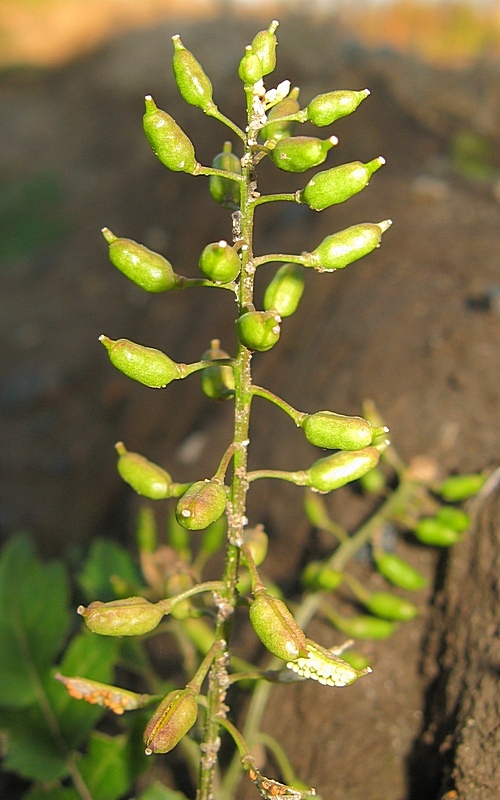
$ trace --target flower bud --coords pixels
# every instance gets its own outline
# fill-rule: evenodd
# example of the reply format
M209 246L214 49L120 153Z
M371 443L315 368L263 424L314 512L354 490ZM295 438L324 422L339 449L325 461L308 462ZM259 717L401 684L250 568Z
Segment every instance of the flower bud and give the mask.
M380 640L388 638L394 633L397 628L397 624L394 620L389 620L367 615L359 615L348 617L335 616L335 627L342 632L351 638L356 639L369 639Z
M183 377L180 366L159 350L143 346L126 339L112 340L102 334L98 339L106 347L110 361L117 369L132 379L152 388L163 388L172 381Z
M257 55L262 67L262 77L274 71L276 64L276 51L277 41L275 33L279 23L274 19L268 29L257 33L252 42L251 47L253 53Z
M219 479L213 478L211 480L197 481L181 496L176 508L176 517L179 524L189 530L201 530L217 520L224 513L226 506L226 489Z
M445 547L449 547L461 540L462 534L445 524L435 517L429 517L419 520L414 530L414 535L421 543L432 546Z
M302 583L305 588L311 591L336 591L343 582L344 578L343 573L328 567L328 565L320 561L310 561L303 571L301 578Z
M425 587L429 581L416 569L395 554L383 552L376 552L373 557L378 571L389 581L393 584L409 591L415 591Z
M115 446L119 456L117 465L118 471L123 480L131 486L138 494L151 499L163 499L168 497L172 481L171 476L164 470L138 453L127 451L123 443L119 441Z
M315 126L322 127L328 125L340 118L348 115L355 111L359 105L370 93L368 89L359 91L339 90L318 95L311 101L307 107L307 120L311 121Z
M251 624L260 640L272 654L285 661L294 660L300 656L306 655L306 642L305 635L299 627L290 611L282 601L267 594L263 593L257 595L250 606L249 613Z
M192 53L184 47L179 35L174 35L172 39L174 46L173 69L177 85L184 100L191 105L199 107L206 113L215 109L216 107L213 101L213 85L206 75L203 69Z
M305 283L304 268L298 264L286 263L279 268L265 291L263 304L265 311L275 311L281 318L290 316L295 312L297 308L305 287Z
M355 451L371 445L378 436L388 432L388 427L373 428L367 420L357 416L346 416L329 411L322 411L306 416L300 421L300 425L308 441L315 446L330 449L339 449L349 451Z
M458 533L463 533L469 529L471 522L470 516L464 510L450 506L442 506L436 514L435 517L440 522L456 531Z
M238 75L243 82L245 86L249 87L254 85L262 79L263 75L263 70L261 62L258 56L252 49L251 45L248 45L245 50L245 53L239 64Z
M414 618L418 615L418 610L413 603L405 599L395 596L388 592L374 592L363 603L369 611L376 616L388 620L408 621Z
M209 179L209 189L211 197L218 203L224 207L234 210L240 207L240 189L239 182L233 179L217 175L211 175ZM212 168L239 174L241 174L241 164L240 160L232 151L231 142L228 141L224 143L223 151L215 156L212 163Z
M207 245L202 252L199 261L200 268L204 275L212 281L224 284L228 283L236 279L239 274L241 267L241 262L237 251L224 240L213 243Z
M379 223L365 223L356 225L332 235L326 237L311 254L306 266L311 266L319 271L331 271L342 268L370 253L380 245L381 236L392 224L392 220L385 220Z
M160 607L151 603L142 597L131 597L103 603L99 601L94 601L86 608L80 605L76 611L83 617L88 628L93 632L101 635L114 636L132 636L145 634L154 630L161 621L164 615Z
M486 481L486 475L482 474L469 474L465 475L457 475L451 476L444 481L437 491L446 502L459 502L465 500L478 493Z
M158 707L147 725L144 733L145 751L148 756L154 753L166 753L173 749L195 724L198 713L198 706L192 688L174 690L167 695Z
M146 291L157 293L177 288L178 284L178 278L173 271L172 266L163 256L150 250L146 247L129 239L116 237L108 228L103 228L102 232L104 237L109 244L109 256L111 263L121 271L124 275Z
M379 157L365 164L357 161L337 166L318 173L313 177L302 191L297 192L297 202L306 203L312 210L321 211L334 204L342 203L359 192L368 185L371 175L385 163L384 157Z
M191 174L195 172L198 166L193 145L189 138L170 115L157 107L152 97L148 95L145 99L146 112L143 118L143 125L146 136L153 151L162 164L172 171L184 171Z
M305 472L306 480L305 485L309 486L315 490L324 493L329 492L357 479L377 465L380 457L380 451L375 446L369 446L355 452L342 451L317 461Z
M263 141L268 142L277 142L283 138L292 136L295 126L295 122L290 120L278 121L282 118L295 114L301 109L297 99L299 94L299 90L296 86L289 94L289 95L271 108L267 115L267 122L261 130L260 135Z
M326 140L321 140L314 137L298 136L296 137L286 137L279 140L270 154L270 158L277 167L285 171L300 173L319 165L325 161L328 153L331 148L338 143L337 138L333 136Z
M238 339L243 345L251 350L263 352L272 348L278 342L280 335L280 316L274 311L250 311L241 315L236 322L236 328Z
M227 364L218 365L216 360L225 359L229 359L228 354L219 348L219 340L212 340L210 349L205 352L202 357L202 361L212 361L214 365L208 367L201 371L201 385L203 393L211 399L220 401L229 399L234 396L234 389L235 385L233 368Z
M287 663L287 667L304 678L315 680L324 685L340 687L349 685L359 678L372 672L371 668L366 666L361 669L357 669L340 657L333 651L324 648L308 639L307 644L307 654Z

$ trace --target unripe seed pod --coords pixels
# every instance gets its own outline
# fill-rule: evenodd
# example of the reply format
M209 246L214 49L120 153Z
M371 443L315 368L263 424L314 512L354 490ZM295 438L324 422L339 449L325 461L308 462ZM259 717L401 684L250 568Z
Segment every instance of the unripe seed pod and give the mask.
M357 479L377 465L381 454L376 447L369 446L354 452L342 451L317 461L305 472L306 480L305 485L309 486L315 490L324 493L329 492Z
M415 528L414 534L417 539L422 543L427 545L443 547L449 547L461 540L463 535L434 517L420 519Z
M368 223L358 224L326 237L311 254L306 266L311 266L320 271L331 271L343 268L371 252L380 245L381 236L392 224L392 220L385 220L379 223Z
M308 441L315 446L330 449L339 449L349 451L355 451L371 445L378 436L388 432L388 427L373 428L367 420L357 416L346 416L329 411L322 411L306 416L299 423Z
M285 661L289 661L307 655L305 634L299 627L290 611L282 601L267 594L258 594L250 606L249 613L251 624L260 640L272 654Z
M183 377L180 366L159 350L134 343L126 339L112 340L102 334L98 339L106 347L110 361L117 369L132 379L152 388L163 388L172 381Z
M328 153L331 148L339 142L335 135L326 140L321 140L314 137L298 136L296 137L286 137L279 140L271 152L270 157L274 164L279 168L285 171L294 172L298 173L322 164L326 159Z
M190 51L185 48L179 36L175 34L172 38L174 46L173 69L177 85L184 100L191 105L199 107L206 113L216 108L213 99L213 89L212 84L199 63Z
M240 207L240 187L237 181L217 175L211 175L209 179L209 189L211 197L218 203L224 207L234 210ZM231 142L228 141L224 143L223 151L215 156L212 163L212 168L239 174L241 174L241 164L240 160L232 151Z
M426 586L428 582L426 578L416 569L395 554L382 552L376 552L373 557L378 570L385 578L393 584L409 591L416 591Z
M368 89L359 91L339 90L318 95L311 101L307 107L307 120L311 121L316 126L320 127L328 125L340 118L348 115L355 111L359 105L370 93Z
M456 531L458 533L462 533L468 530L471 523L471 519L469 515L461 509L450 506L442 506L434 517L440 522Z
M379 157L365 164L357 161L337 166L318 173L313 177L302 191L297 192L297 202L306 203L312 210L321 211L332 205L344 202L359 192L368 185L371 175L385 163L384 157Z
M478 493L486 481L486 476L482 474L469 474L467 475L457 475L449 477L442 483L438 491L445 501L450 502L459 502L465 500Z
M308 563L303 572L301 578L302 583L305 588L314 591L336 591L343 582L344 578L343 573L329 567L324 563L320 561L312 561Z
M337 628L348 636L354 639L372 639L377 640L385 639L391 636L397 628L397 622L366 615L355 615L357 616L335 618L334 623Z
M226 506L226 488L219 479L213 478L211 480L197 481L181 496L176 508L176 517L179 524L189 530L201 530L217 520L224 513Z
M276 51L277 41L275 33L279 23L274 19L268 29L257 33L252 42L251 46L252 50L258 57L262 66L262 75L264 76L273 72L276 66Z
M87 627L93 632L101 635L114 636L132 636L145 634L150 632L156 628L164 616L163 612L159 606L151 603L142 597L131 597L105 603L98 601L94 601L86 608L82 605L78 607L77 611L84 619Z
M200 549L206 557L208 557L216 553L221 549L227 538L227 520L223 513L219 519L212 523L203 533Z
M254 527L246 529L243 536L243 542L249 550L255 565L258 566L262 564L267 556L269 540L261 524ZM245 553L241 552L241 562L246 563Z
M167 695L158 707L147 725L144 733L145 751L148 756L154 753L166 753L173 749L195 724L198 713L198 705L192 689L187 688L174 690Z
M146 247L129 239L116 237L108 228L103 228L102 232L104 237L109 244L109 256L111 263L121 271L124 275L146 291L156 293L162 292L177 288L178 284L178 278L173 271L172 264L161 255L150 250Z
M243 82L245 86L253 86L261 80L263 76L263 68L259 57L253 50L251 45L248 45L245 50L245 54L240 62L238 70L238 75Z
M211 399L220 401L229 399L234 396L234 391L235 385L233 368L229 365L217 365L217 359L229 359L228 354L219 348L219 340L212 340L210 349L203 354L202 361L214 361L213 365L206 368L201 371L201 385L203 393Z
M139 454L127 451L123 443L119 442L114 446L119 455L117 467L121 477L127 483L139 494L150 499L163 499L168 497L172 481L171 477L168 472Z
M224 240L219 240L221 241L209 244L205 247L200 256L199 263L200 268L204 275L212 281L224 284L228 283L236 279L240 272L241 268L241 262L237 251Z
M263 304L265 311L275 311L281 318L291 316L296 310L303 293L305 286L305 279L304 268L298 264L287 263L283 265L278 269L266 290L264 296Z
M408 621L414 618L418 615L418 610L413 603L405 599L395 596L388 592L375 592L363 603L369 611L376 616L388 620Z
M236 325L237 335L240 342L246 347L252 350L264 352L272 348L278 342L280 335L280 317L275 311L250 311L241 315L237 320Z
M295 114L301 109L297 99L299 95L299 89L295 87L288 96L271 108L267 115L267 123L261 130L260 135L263 141L277 142L286 137L290 137L293 133L295 126L295 122L290 120L280 121L274 121L287 116Z
M360 478L360 484L364 492L374 494L382 494L386 487L386 478L382 470L377 467L371 470Z
M167 597L171 598L191 588L194 584L193 576L185 572L179 571L167 577L165 584L165 592ZM178 602L173 605L170 614L171 617L178 620L184 620L190 617L193 611L193 606L189 597Z
M184 171L191 174L195 172L198 166L195 156L194 146L189 138L170 115L157 107L152 97L148 95L145 99L146 112L143 118L143 126L146 136L153 151L162 164L172 171Z

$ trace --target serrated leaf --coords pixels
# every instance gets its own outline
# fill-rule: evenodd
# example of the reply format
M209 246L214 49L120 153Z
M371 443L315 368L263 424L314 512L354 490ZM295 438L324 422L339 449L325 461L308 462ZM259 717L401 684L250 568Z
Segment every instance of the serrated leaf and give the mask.
M113 542L98 539L93 542L88 558L78 578L78 582L85 595L86 600L99 600L104 602L116 599L116 594L113 584L113 579L117 578L130 588L139 587L141 583L138 570L131 556L124 548Z
M156 783L149 787L140 795L139 800L188 800L186 796L181 792L176 791L159 783Z
M94 800L117 800L125 794L132 787L134 779L130 764L130 744L128 738L124 735L112 737L95 731L91 737L88 752L79 763L79 769L93 799Z

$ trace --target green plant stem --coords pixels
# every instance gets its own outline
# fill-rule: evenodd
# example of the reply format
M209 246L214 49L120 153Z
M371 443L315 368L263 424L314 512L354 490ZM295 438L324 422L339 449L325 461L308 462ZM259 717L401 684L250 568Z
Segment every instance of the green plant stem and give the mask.
M267 470L263 469L261 470L256 470L248 472L247 477L249 482L261 479L278 479L287 481L299 486L306 486L306 474L304 470L299 470L294 472L279 470Z
M302 419L307 415L303 412L298 411L284 400L270 391L262 387L253 384L251 390L253 395L263 398L271 402L283 410L287 414L290 416L297 426L299 426Z
M207 111L207 115L212 117L216 119L225 125L229 128L244 142L245 140L245 134L232 120L227 117L215 106L214 108Z
M296 202L300 204L300 200L297 199L297 193L276 193L274 194L263 195L255 198L254 201L255 205L261 205L265 203L271 202L282 201L287 201Z
M208 581L196 585L175 596L158 601L157 605L167 614L171 613L173 607L180 602L194 595L209 591L214 592L220 592L224 587L224 583L221 581Z
M259 256L254 259L254 264L256 268L264 264L274 262L278 262L295 263L307 267L309 259L309 254L302 254L300 255L275 253L267 255Z

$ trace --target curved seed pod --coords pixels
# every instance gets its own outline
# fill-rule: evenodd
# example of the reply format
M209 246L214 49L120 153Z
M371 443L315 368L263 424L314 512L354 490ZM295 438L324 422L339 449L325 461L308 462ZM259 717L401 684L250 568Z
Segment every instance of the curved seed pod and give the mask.
M373 428L367 420L357 416L346 416L329 411L321 411L314 414L305 416L300 422L300 426L309 442L316 446L328 449L339 449L349 451L355 451L371 445L378 436L388 432L387 426L380 428Z
M335 652L326 649L308 639L307 644L307 655L287 663L287 667L304 678L316 680L320 684L339 687L349 685L359 678L372 672L371 668L366 666L361 669L357 669L340 657Z
M276 51L277 41L275 32L279 24L277 20L273 20L268 29L257 33L252 42L251 47L253 53L257 55L262 67L262 77L273 72L276 66Z
M403 598L398 597L388 592L373 592L370 596L364 603L367 609L376 616L387 620L408 621L415 618L418 614L418 609L413 603Z
M334 204L342 203L359 192L368 185L371 175L385 163L385 159L381 156L365 164L357 161L337 166L318 173L313 177L302 191L297 192L297 201L306 204L313 210L320 211Z
M261 139L266 142L277 142L283 138L292 136L295 126L295 122L290 120L278 121L282 118L296 113L301 109L298 101L299 89L295 86L285 99L280 101L270 109L267 115L267 122L261 130L260 135Z
M258 594L250 606L249 613L251 623L257 635L269 652L285 661L294 660L300 656L306 655L306 642L305 635L299 627L290 611L282 601L267 594Z
M419 571L395 554L382 552L374 552L373 557L378 570L385 578L393 584L409 591L416 591L426 586L428 581Z
M206 528L221 517L226 508L226 489L219 479L213 478L211 480L197 481L181 496L176 508L176 517L179 524L189 530L201 530Z
M439 488L438 492L443 499L448 502L459 502L465 500L478 493L486 481L486 475L482 474L469 474L465 475L459 475L451 476L444 481Z
M305 286L305 279L304 268L298 264L286 263L279 268L265 291L263 305L265 311L275 311L281 318L291 316L296 310L303 293Z
M296 137L284 137L277 142L270 154L270 158L277 167L285 171L300 173L319 165L325 161L329 151L332 147L338 143L338 139L334 135L325 141L314 137L298 136Z
M357 615L349 617L335 617L334 623L336 628L351 638L356 639L370 639L379 640L388 638L394 633L397 628L397 622L367 615Z
M149 292L158 293L177 288L179 280L173 271L172 265L161 255L150 250L145 246L130 239L116 237L106 226L102 231L104 237L109 245L109 256L111 263L127 277L139 286Z
M106 347L111 363L120 371L132 379L152 388L163 388L172 381L183 377L181 367L159 350L143 346L126 339L112 340L102 334L98 339Z
M306 266L311 266L319 272L341 269L368 254L379 246L382 235L392 224L392 220L385 220L379 223L362 223L326 237L310 255Z
M237 251L224 240L220 240L219 242L211 243L206 246L200 255L199 264L200 269L206 277L215 282L226 284L236 279L240 272L241 268L241 262Z
M119 442L114 446L119 455L117 467L121 477L127 483L140 495L152 499L163 499L168 497L172 479L168 472L137 453L127 451L123 443Z
M449 547L455 544L462 539L462 534L445 524L435 517L429 517L419 520L413 532L415 536L421 543L432 546Z
M468 530L471 524L471 518L466 512L461 509L450 506L442 506L436 514L435 517L440 522L456 531L458 533L463 533Z
M311 101L307 107L307 119L317 126L320 127L328 125L340 118L348 115L355 111L359 105L371 92L367 89L359 91L339 90L318 95Z
M177 85L184 100L191 105L199 107L206 113L216 109L213 99L213 89L212 84L194 55L184 47L179 35L174 35L172 39L174 46L173 69Z
M251 350L264 352L272 348L278 342L280 335L280 317L275 311L250 311L243 314L237 319L236 324L237 335L239 340L243 345Z
M233 368L229 365L219 365L216 363L218 359L229 359L229 355L219 347L219 340L212 340L210 349L205 352L202 357L202 361L214 361L213 366L210 366L201 371L201 385L203 393L211 399L220 401L229 399L234 396L234 391L235 385Z
M305 588L312 591L336 591L344 581L344 577L343 573L333 569L323 562L319 561L310 561L303 571L301 578L302 583Z
M253 86L261 80L263 76L263 68L260 60L257 54L253 50L251 45L248 45L245 49L245 53L239 64L238 75L246 87Z
M152 97L148 95L145 99L146 112L143 118L143 128L150 145L153 151L162 164L172 171L184 171L191 174L195 173L199 165L195 156L194 146L189 138L170 115L157 107Z
M217 175L211 175L209 179L209 189L211 197L218 203L224 207L233 210L239 209L240 203L240 187L238 182L232 179ZM212 162L212 167L221 170L238 174L241 174L241 164L240 160L232 151L232 146L230 141L224 143L223 151L215 156Z
M324 493L329 492L357 479L377 465L380 457L380 451L375 446L369 446L355 452L342 451L317 461L305 472L306 485L317 491Z
M95 600L86 608L80 605L76 611L83 617L87 627L93 632L101 635L114 636L132 636L145 634L150 632L156 628L163 618L164 614L159 606L151 603L142 597L131 597L104 603Z
M198 707L192 688L174 690L167 695L158 707L147 725L144 733L145 751L148 756L154 753L166 753L173 749L178 743L189 731L197 721Z

